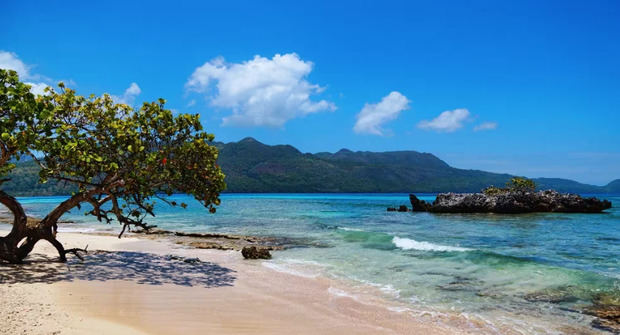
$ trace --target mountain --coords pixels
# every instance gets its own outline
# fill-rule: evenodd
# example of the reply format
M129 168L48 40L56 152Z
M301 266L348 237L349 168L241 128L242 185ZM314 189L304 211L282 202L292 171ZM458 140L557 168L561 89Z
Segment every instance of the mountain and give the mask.
M332 153L323 152L315 154L303 153L289 145L266 145L252 138L246 138L238 142L226 143L214 143L220 151L218 162L225 174L228 187L227 192L418 192L476 192L490 185L503 186L513 175L454 168L432 154L413 151L371 152L362 151L355 152L345 149ZM38 169L32 161L19 164L12 174L12 180L2 186L7 193L23 195L38 195L67 194L71 192L70 188L63 184L50 182L42 185L37 183ZM534 179L541 189L555 189L561 192L590 193L620 193L620 179L612 182L605 187L583 184L570 180L554 178L539 178Z
M335 153L322 152L315 154L302 153L290 145L268 146L252 138L246 138L238 142L216 144L221 152L218 161L227 176L228 192L442 192L447 191L474 192L490 185L503 185L513 176L476 170L467 170L454 168L430 153L422 153L414 151L376 152L355 152L343 149ZM620 181L612 188L583 184L567 179L538 178L534 180L544 189L552 188L562 192L593 193L618 192L620 187Z
M608 184L604 187L606 193L620 193L620 179L616 179Z
M7 182L3 183L0 188L9 194L16 196L54 195L67 195L76 190L72 185L67 185L66 183L54 180L49 180L47 183L43 184L38 183L39 173L40 169L32 159L24 159L19 162L15 162L17 166L8 177L11 179Z

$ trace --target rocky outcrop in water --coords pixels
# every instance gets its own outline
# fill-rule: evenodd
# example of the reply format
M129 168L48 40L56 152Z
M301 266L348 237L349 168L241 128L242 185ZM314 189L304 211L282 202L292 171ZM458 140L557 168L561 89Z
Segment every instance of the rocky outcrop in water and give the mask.
M410 193L410 200L414 211L425 211L437 213L509 213L513 214L520 213L545 212L584 213L598 213L611 207L611 202L607 200L600 200L593 197L585 198L575 194L567 194L549 190L536 192L523 192L515 191L489 195L482 193L444 193L437 195L436 200L431 204L418 198Z
M602 329L616 334L620 334L620 305L595 305L585 311L586 313L597 317L597 319L593 320L592 325L596 328Z
M613 292L602 292L595 295L593 301L593 305L584 310L585 313L597 317L597 319L593 320L592 325L597 328L605 330L615 334L620 334L620 295L618 291Z
M388 207L387 210L388 211L408 212L409 210L406 205L401 205L397 208L393 207Z
M417 212L423 212L427 211L431 208L431 204L425 201L421 200L418 199L415 195L411 194L410 195L410 200L412 207L412 211Z

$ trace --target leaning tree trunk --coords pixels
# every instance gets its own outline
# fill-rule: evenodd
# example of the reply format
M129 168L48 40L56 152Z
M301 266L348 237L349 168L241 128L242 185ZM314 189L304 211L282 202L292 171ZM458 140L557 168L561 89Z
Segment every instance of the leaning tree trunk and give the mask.
M27 223L27 217L20 203L13 197L0 190L0 203L9 209L14 218L12 228L9 234L4 237L0 237L0 259L13 263L21 262L24 257L20 257L21 255L17 244L26 237Z
M61 262L66 261L66 254L71 253L75 254L79 257L78 251L86 251L81 249L70 249L66 250L63 246L56 238L57 222L64 213L75 206L81 201L81 197L73 197L63 202L42 220L38 222L29 223L27 216L20 203L13 197L0 190L0 202L10 210L14 217L12 229L8 235L4 237L0 237L0 259L12 263L20 263L31 252L38 241L45 240L51 243L57 249Z

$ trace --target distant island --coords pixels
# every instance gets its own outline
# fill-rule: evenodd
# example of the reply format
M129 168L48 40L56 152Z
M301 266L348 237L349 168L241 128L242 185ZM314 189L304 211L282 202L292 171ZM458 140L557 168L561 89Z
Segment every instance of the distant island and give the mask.
M219 150L218 162L226 176L227 192L235 193L330 193L347 192L405 193L476 192L489 185L502 185L511 179L513 175L474 170L454 168L432 154L413 151L376 152L341 150L335 153L324 152L313 154L301 152L291 145L267 145L248 137L238 142L224 143L215 143ZM38 184L38 167L31 161L18 162L17 167L10 176L11 180L3 184L3 189L12 194L24 196L41 195L66 195L75 190L61 182L51 180L45 184ZM604 186L589 185L566 179L554 178L535 178L538 190L554 189L560 192L585 193L620 193L620 179L615 180Z

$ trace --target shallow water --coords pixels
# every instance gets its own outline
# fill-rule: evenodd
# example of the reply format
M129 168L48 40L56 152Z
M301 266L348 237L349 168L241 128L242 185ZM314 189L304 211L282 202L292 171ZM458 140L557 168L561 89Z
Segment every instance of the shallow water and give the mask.
M297 238L303 241L296 247L276 253L276 258L264 264L273 269L306 276L324 275L351 281L353 285L347 294L355 295L369 287L378 288L381 294L402 306L438 312L455 312L485 320L493 327L505 326L526 333L559 333L553 329L573 325L589 327L591 318L578 312L602 294L620 298L620 196L598 195L612 201L614 207L605 214L530 214L518 215L472 214L467 215L387 212L386 207L409 203L406 194L225 194L216 215L212 215L186 196L175 195L177 202L186 201L190 206L185 210L162 205L157 208L159 215L150 221L165 229L277 236ZM70 213L62 219L78 223L65 225L64 230L119 230L118 225L105 225L81 214ZM61 197L20 198L30 215L41 216L65 198ZM433 201L434 196L422 194L421 199Z

